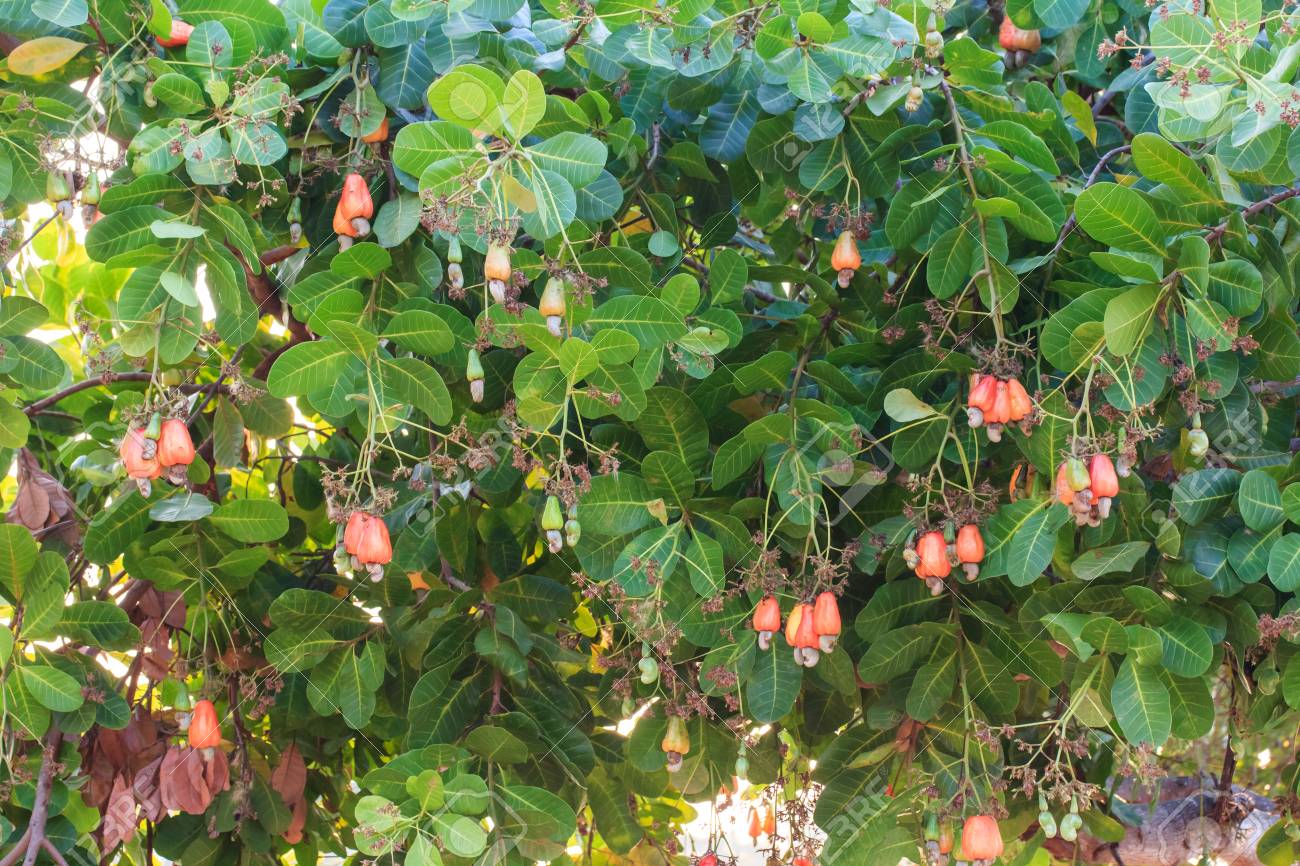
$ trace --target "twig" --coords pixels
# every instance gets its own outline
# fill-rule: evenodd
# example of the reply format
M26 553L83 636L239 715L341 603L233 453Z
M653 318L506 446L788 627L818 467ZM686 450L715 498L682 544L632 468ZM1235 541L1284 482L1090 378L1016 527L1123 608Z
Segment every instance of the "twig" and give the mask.
M69 866L68 862L64 857L47 838L42 838L40 842L40 846L55 862L59 866Z
M196 405L187 420L187 426L193 424L215 397L224 385L228 375L223 371L214 382L209 386L205 395ZM229 362L230 367L235 367L248 344L244 344L239 346Z
M453 573L449 562L445 558L441 558L441 576L444 582L452 588L460 592L468 591L471 587L463 581L455 577Z
M979 228L979 245L985 261L983 272L987 282L989 293L989 311L992 319L997 344L1001 345L1005 339L1002 318L1001 301L998 295L996 279L992 265L984 219L979 211L973 212ZM979 194L966 145L962 122L951 88L946 80L941 80L940 87L948 106L956 140L960 165L973 199L979 199Z
M100 50L105 55L110 55L111 52L108 43L95 17L96 16L88 16L87 22L94 32L98 40Z
M1300 195L1300 184L1279 192L1248 206L1240 212L1242 219L1246 220L1286 200ZM1229 220L1225 219L1209 232L1206 236L1207 242L1212 243L1220 241L1229 228Z
M31 834L31 826L29 825L24 832L18 839L13 848L0 859L0 866L14 866L21 858L27 849Z
M6 256L4 263L5 265L36 237L40 232L58 218L58 213L57 212L38 225L25 239Z
M1236 766L1236 756L1230 742L1225 748L1222 768L1220 777L1218 783L1218 787L1221 792L1230 791Z
M105 387L115 382L149 382L153 374L144 371L134 372L110 372L77 382L53 394L36 401L25 407L23 411L29 416L41 415L46 409L66 398L82 391L97 387ZM211 382L201 384L186 384L178 387L182 393L191 394L196 393L212 387ZM222 385L219 390L225 390L226 386Z
M48 734L35 787L33 806L29 826L29 835L26 853L23 862L23 866L33 866L46 838L45 834L48 817L48 810L54 775L54 767L57 761L62 732L56 725Z
M562 47L562 52L566 52L578 42L592 19L590 15L582 18L569 38Z
M502 686L503 681L501 673L499 669L494 669L494 674L492 688L492 700L489 712L494 715L505 711L505 707L501 700Z
M1083 190L1089 189L1100 177L1101 172L1110 160L1120 155L1131 152L1131 145L1124 145L1110 150L1100 158L1086 179ZM1067 237L1077 225L1077 218L1072 212L1060 231L1057 241L1049 255L1051 257L1055 257L1062 247Z

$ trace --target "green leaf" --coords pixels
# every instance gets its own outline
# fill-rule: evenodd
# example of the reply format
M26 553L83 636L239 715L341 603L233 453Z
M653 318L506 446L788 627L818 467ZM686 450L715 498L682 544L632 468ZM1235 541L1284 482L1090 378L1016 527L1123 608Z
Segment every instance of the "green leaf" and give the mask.
M1054 176L1060 173L1059 167L1046 144L1021 124L1008 120L996 120L971 131L973 135L989 139L1011 154L1016 156ZM1072 0L1055 0L1056 5L1064 5ZM1082 2L1086 4L1087 0L1074 0L1074 2ZM1068 25L1048 25L1064 27Z
M394 340L404 349L431 356L436 356L448 351L454 346L454 339L450 330L442 319L433 313L423 310L408 310L398 314L391 319L381 336L386 339Z
M465 739L466 747L486 760L501 764L512 764L521 763L527 760L529 753L525 744L511 733L503 728L491 725L484 725L474 729Z
M131 636L134 630L125 611L113 603L104 601L80 601L67 606L57 628L60 634L91 644L121 649L119 645L122 640Z
M1152 207L1139 193L1114 183L1098 183L1081 193L1075 203L1075 211L1078 224L1096 240L1120 249L1148 252L1163 256L1168 253L1164 243L1164 232Z
M1268 566L1268 574L1273 585L1284 592L1290 592L1300 589L1300 533L1287 533L1277 540L1273 545L1269 555Z
M1213 647L1209 636L1203 626L1186 617L1176 616L1156 628L1162 642L1164 667L1172 674L1185 677L1199 677L1209 669L1213 655Z
M1105 309L1104 325L1107 348L1114 354L1121 357L1131 354L1142 342L1151 328L1157 314L1157 303L1162 293L1160 285L1143 285L1131 289L1109 301Z
M23 410L0 399L0 447L15 449L23 447L26 443L30 432L31 422Z
M963 649L971 700L993 716L1004 716L1013 712L1019 699L1019 689L1008 665L997 657L988 649L977 644L966 644Z
M464 128L475 131L496 132L501 126L500 107L504 94L505 85L495 73L484 67L469 65L458 66L436 80L428 90L428 102L438 117Z
M22 601L24 594L24 579L36 563L38 552L38 547L31 534L25 527L12 524L0 524L0 588L11 601Z
M521 139L529 133L544 116L546 108L546 95L541 81L532 71L520 70L514 73L505 85L501 100L501 108L507 128L514 134L515 140Z
M325 391L333 387L346 369L352 357L347 348L334 340L321 340L303 343L290 347L274 361L267 378L267 387L271 394L278 397L300 396Z
M1143 559L1150 548L1150 542L1127 542L1102 548L1092 548L1081 555L1070 565L1075 577L1084 580L1092 580L1103 575L1116 572L1130 572Z
M1008 575L1013 584L1026 587L1042 575L1051 561L1055 547L1057 531L1069 520L1069 511L1064 505L1054 502L1031 516L1016 531L1011 541L1008 565Z
M931 720L952 694L955 686L958 669L958 653L954 651L945 651L939 654L939 658L931 660L919 668L906 698L906 708L908 716L922 722Z
M288 530L288 516L284 508L276 502L265 500L241 499L219 506L209 519L212 524L235 540L248 543L257 543L273 541L282 537Z
M627 793L624 785L609 778L605 769L601 767L587 777L586 784L588 801L591 811L594 825L604 843L617 854L626 855L642 839L643 831L634 813L629 809Z
M435 424L443 424L450 420L452 409L450 396L441 377L434 368L416 358L399 358L394 360L380 359L378 371L381 385L386 394L380 395L386 399L397 399L410 404L421 411Z
M1163 184L1177 194L1180 199L1189 202L1216 203L1220 197L1214 193L1210 183L1191 157L1159 135L1152 133L1141 133L1133 138L1131 145L1134 161L1143 175L1154 182Z
M1253 469L1242 475L1237 494L1237 506L1243 520L1247 526L1259 532L1267 532L1283 523L1282 495L1277 482L1269 473L1259 469Z
M1171 705L1169 691L1162 681L1158 670L1137 664L1130 656L1121 666L1111 689L1111 701L1116 719L1124 736L1134 743L1146 743L1158 747L1168 739L1172 729Z
M902 627L885 633L871 643L870 647L859 663L859 677L866 683L885 683L912 669L924 653L934 648L935 631L929 624L921 623Z
M16 668L27 690L45 707L55 712L71 712L83 704L82 687L72 676L52 666L25 664Z
M1180 477L1173 489L1172 504L1180 518L1189 525L1197 525L1209 516L1218 513L1230 503L1237 490L1242 474L1232 469L1211 468L1189 472Z
M1201 677L1188 678L1175 676L1160 669L1161 676L1169 692L1173 722L1172 731L1173 735L1182 739L1195 740L1207 735L1212 728L1215 716L1215 709L1207 682Z

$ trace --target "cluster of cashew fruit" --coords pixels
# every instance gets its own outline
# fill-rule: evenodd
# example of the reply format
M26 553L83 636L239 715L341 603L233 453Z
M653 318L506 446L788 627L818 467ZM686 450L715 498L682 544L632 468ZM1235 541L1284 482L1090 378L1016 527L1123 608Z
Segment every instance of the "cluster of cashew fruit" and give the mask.
M196 451L185 422L176 418L162 419L160 413L154 412L147 426L129 428L119 447L119 456L129 477L134 480L142 495L148 496L152 490L151 482L165 474L169 482L176 485L184 484L187 468L195 459Z
M541 527L545 534L549 551L558 554L565 546L574 547L579 543L581 536L581 527L576 517L576 510L571 509L567 520L564 515L558 498L550 494L546 500L541 521Z
M765 810L761 815L757 807L751 807L749 811L748 834L756 845L760 835L766 834L770 837L775 835L776 829L776 820L775 811L772 803L768 802L765 806Z
M957 529L949 522L943 530L932 530L917 536L913 533L903 551L904 563L913 570L917 577L925 581L933 596L937 596L943 592L943 580L950 575L953 567L960 566L967 580L972 581L979 576L979 564L984 559L985 549L984 541L977 525L966 524Z
M1132 470L1126 458L1121 456L1118 468L1107 454L1098 453L1092 456L1086 465L1082 459L1072 456L1059 465L1055 481L1055 493L1058 501L1070 508L1077 525L1099 526L1109 515L1119 491L1118 477L1126 477Z
M340 559L344 557L353 570L365 570L374 582L382 578L385 565L391 561L392 551L388 529L383 519L359 508L350 515L344 530L342 554L335 553Z
M75 182L71 173L63 170L51 170L46 177L46 198L53 206L60 218L66 221L71 220L74 213L73 198L75 194ZM80 193L81 201L84 206L83 219L87 226L93 224L99 216L97 208L101 195L101 187L97 174L92 170L87 176Z
M1040 793L1039 798L1040 812L1037 820L1046 838L1054 838L1059 834L1060 838L1068 843L1076 841L1079 831L1082 827L1083 821L1079 813L1077 798L1072 798L1069 812L1058 823L1048 807L1046 796Z
M972 428L985 427L990 442L1000 442L1005 424L1021 422L1033 412L1033 403L1023 385L1014 377L1004 379L987 374L973 374L967 408L968 422ZM1022 431L1028 433L1027 425L1022 425Z
M508 297L507 288L512 278L512 267L509 246L494 242L489 244L484 264L484 274L492 300L499 304L505 303ZM563 320L566 312L566 289L564 279L552 275L547 280L539 301L539 311L545 319L548 330L554 337L561 337ZM459 266L460 249L459 243L455 241L456 267L454 273L449 266L448 275L453 287L463 286L463 274ZM453 251L449 248L449 259Z
M810 668L816 665L822 653L829 653L833 650L841 630L841 621L835 593L827 591L818 595L814 604L802 603L796 605L787 620L785 631L786 641L792 648L796 663ZM751 623L758 634L758 647L765 651L770 649L772 636L781 629L781 613L779 604L775 596L767 595L758 603Z

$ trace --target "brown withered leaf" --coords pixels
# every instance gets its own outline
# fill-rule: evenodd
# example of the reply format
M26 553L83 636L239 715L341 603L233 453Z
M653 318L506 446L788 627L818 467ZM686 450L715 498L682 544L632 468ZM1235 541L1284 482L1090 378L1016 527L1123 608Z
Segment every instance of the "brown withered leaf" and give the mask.
M159 770L161 799L166 808L192 814L203 814L213 798L205 780L202 761L197 751L187 746L172 746L167 751Z
M204 766L204 778L208 789L213 796L226 790L230 785L229 762L226 753L218 749L201 750L201 755Z
M273 789L279 792L286 805L291 807L299 800L303 798L306 779L306 770L305 763L297 746L291 743L282 753L279 763L271 774L270 784Z
M113 850L118 844L130 841L134 836L138 822L137 808L134 796L125 776L117 775L106 807L103 812L101 825L102 833L101 850Z
M160 787L160 773L161 765L166 754L165 744L159 743L156 746L156 757L137 771L132 781L132 789L136 801L140 806L146 819L155 822L159 821L166 815L167 811L162 802Z
M282 835L283 839L290 844L297 844L302 840L307 814L307 804L305 798L300 797L292 804L292 815L290 823Z
M43 530L48 532L47 537L56 537L70 545L79 544L81 531L74 498L54 477L42 469L34 454L24 447L18 454L18 490L13 503L6 515L7 522L24 526L34 533Z

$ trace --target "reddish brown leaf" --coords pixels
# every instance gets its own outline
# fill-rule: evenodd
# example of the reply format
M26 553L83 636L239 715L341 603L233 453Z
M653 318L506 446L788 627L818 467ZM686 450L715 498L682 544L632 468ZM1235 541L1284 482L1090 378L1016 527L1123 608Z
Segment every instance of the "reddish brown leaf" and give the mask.
M291 822L282 835L285 841L291 844L296 844L302 840L307 814L307 804L304 798L299 798L292 804L292 815Z
M212 797L227 789L230 783L229 770L229 762L226 753L218 749L201 750L204 767L204 781Z
M130 786L124 776L120 775L115 779L107 805L103 813L101 825L103 838L102 849L110 852L121 843L128 842L133 838L138 822L138 814L135 800Z
M69 544L76 544L80 538L80 529L75 511L75 501L67 490L52 476L44 471L31 451L23 447L18 454L18 490L13 504L6 515L6 522L24 526L33 532L62 524L67 524L52 533L52 537L57 537Z
M160 768L167 751L162 743L155 744L156 757L137 771L132 781L132 788L136 801L141 807L146 819L156 822L167 814L162 802L159 781Z
M188 747L174 746L168 749L159 770L161 800L166 808L193 814L202 814L211 801L212 797L203 774L203 765L196 751Z
M271 787L279 793L286 804L292 807L298 800L302 799L306 781L306 770L305 763L296 745L291 743L281 754L280 762L272 773L270 780Z

